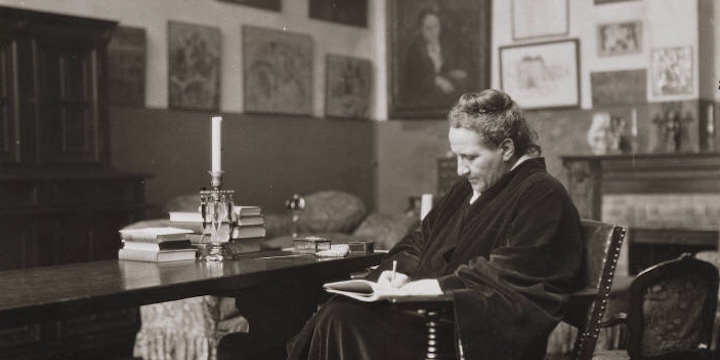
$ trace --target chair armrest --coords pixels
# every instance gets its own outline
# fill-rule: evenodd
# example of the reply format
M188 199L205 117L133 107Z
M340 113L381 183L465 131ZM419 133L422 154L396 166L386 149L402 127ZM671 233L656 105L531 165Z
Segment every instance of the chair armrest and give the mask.
M627 323L627 313L621 312L612 316L611 318L600 323L599 327L604 328L611 327Z
M453 309L453 296L450 294L443 294L441 295L423 295L401 296L390 297L388 299L398 310L411 311L419 313L431 313Z

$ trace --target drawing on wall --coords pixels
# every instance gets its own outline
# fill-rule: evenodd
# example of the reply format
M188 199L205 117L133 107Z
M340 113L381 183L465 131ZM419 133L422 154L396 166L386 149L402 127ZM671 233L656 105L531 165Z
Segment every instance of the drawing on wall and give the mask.
M598 25L597 32L598 54L601 56L606 56L628 54L641 52L642 48L642 25L641 21L631 21L625 22Z
M218 0L218 1L236 4L241 5L249 6L275 11L280 11L282 5L281 0Z
M168 59L169 73L168 77L169 97L169 108L204 110L219 110L219 70L219 63L221 48L221 36L218 28L168 21Z
M108 65L108 87L109 103L113 105L136 106L142 107L145 103L146 48L146 38L145 29L121 26L117 26L107 47Z
M362 27L367 27L368 5L367 0L309 0L309 14L310 18Z
M580 100L578 39L567 40L526 45L500 47L500 79L502 89L511 95L522 108L526 109L579 106Z
M244 25L243 30L244 94L244 107L246 112L273 113L304 115L311 115L313 111L313 42L311 36Z
M620 105L635 105L647 102L647 71L644 69L629 70L602 72L591 72L592 101L593 107Z
M692 47L679 47L659 49L653 50L651 58L652 76L652 94L656 96L675 95L692 94L694 86L693 79L693 70Z
M326 68L326 116L333 117L365 119L369 118L371 93L372 89L372 64L369 60L336 55L327 55Z
M466 0L398 0L388 2L390 32L388 53L390 64L389 74L390 114L392 118L442 118L462 93L489 87L490 51L490 1Z
M568 0L512 0L512 9L513 39L516 40L536 37L558 35L563 35L567 34L569 30L568 19Z

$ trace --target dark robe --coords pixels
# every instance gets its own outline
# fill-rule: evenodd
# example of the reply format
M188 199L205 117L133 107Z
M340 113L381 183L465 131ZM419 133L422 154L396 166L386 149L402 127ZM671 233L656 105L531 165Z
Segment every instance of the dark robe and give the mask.
M536 158L523 162L503 177L471 204L472 189L465 179L460 181L436 204L416 231L409 234L394 247L378 268L369 278L374 280L397 259L397 271L407 274L413 279L436 278L444 292L454 294L455 320L466 359L543 359L548 336L561 316L568 293L579 287L583 249L579 215L563 185L546 172L544 159ZM395 310L386 303L365 304L346 299L336 298L323 306L299 334L288 345L290 359L420 359L425 348L422 322L414 315Z

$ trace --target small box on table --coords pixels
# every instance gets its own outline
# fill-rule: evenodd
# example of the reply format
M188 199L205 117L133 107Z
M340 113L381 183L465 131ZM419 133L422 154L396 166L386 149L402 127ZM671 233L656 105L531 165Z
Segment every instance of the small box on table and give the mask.
M313 236L308 236L310 237L297 238L293 240L293 251L300 253L316 253L320 251L329 250L331 249L331 241L327 239Z

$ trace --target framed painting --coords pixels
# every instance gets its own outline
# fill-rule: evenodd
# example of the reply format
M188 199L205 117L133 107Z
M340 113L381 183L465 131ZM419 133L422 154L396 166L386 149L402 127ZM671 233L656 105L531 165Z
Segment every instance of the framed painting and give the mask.
M220 95L220 73L221 37L219 28L191 24L173 21L168 21L168 69L169 107L175 109L200 110L218 111Z
M229 3L254 7L263 9L268 10L277 11L281 11L282 5L282 0L217 0L217 1Z
M132 27L118 26L114 31L107 48L108 66L108 86L109 104L116 105L143 107L145 103L146 59L146 36L145 29Z
M592 100L593 107L614 106L624 105L635 106L639 104L647 103L647 73L646 69L638 69L634 70L626 70L603 72L591 72L591 82Z
M367 0L309 0L309 14L310 18L339 23L352 26L367 27L368 9L368 4Z
M243 26L244 97L244 108L246 112L298 115L312 115L313 111L314 76L313 47L313 39L308 35L299 34L250 26Z
M372 91L372 64L369 60L337 55L326 55L326 116L330 117L341 118L368 119L370 112L370 102Z
M512 9L513 39L515 40L547 36L564 35L568 34L569 29L568 10L568 0L512 0Z
M500 76L501 88L509 94L523 109L574 107L580 106L579 65L578 39L573 39L523 45L500 47Z
M388 92L390 96L389 113L391 118L443 118L462 93L470 91L480 91L490 86L490 60L491 0L397 0L388 2L389 45L388 43L389 77Z
M624 22L605 24L601 24L597 26L597 43L599 56L607 56L640 53L642 49L642 21L629 21Z
M656 49L652 51L651 62L652 81L651 86L653 96L684 95L692 94L694 89L693 68L693 54L692 47L689 46L685 47L679 47Z

